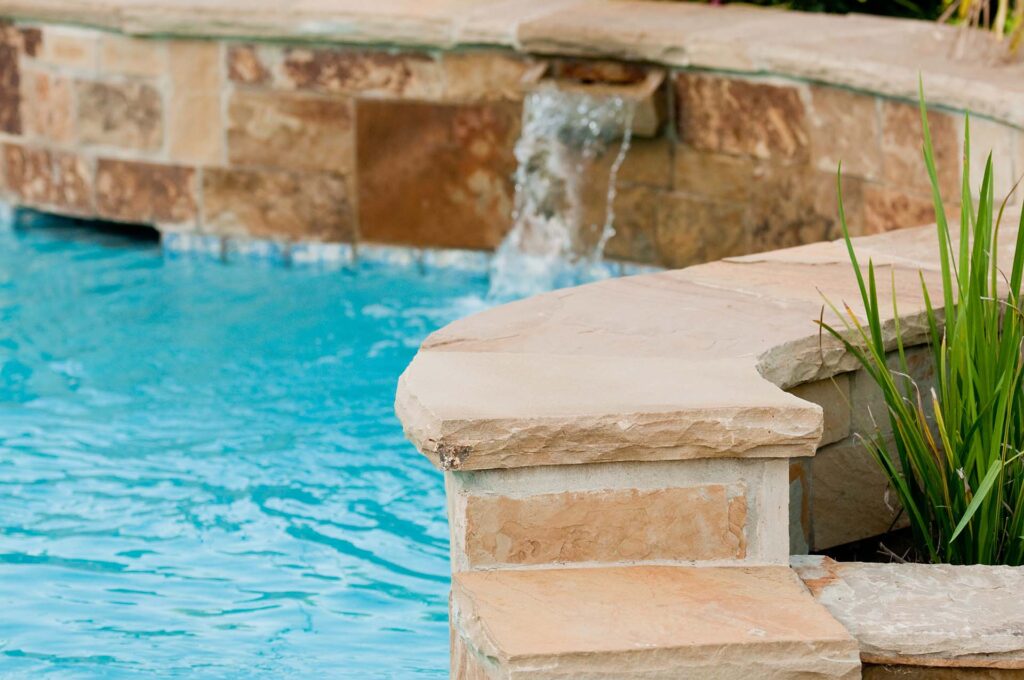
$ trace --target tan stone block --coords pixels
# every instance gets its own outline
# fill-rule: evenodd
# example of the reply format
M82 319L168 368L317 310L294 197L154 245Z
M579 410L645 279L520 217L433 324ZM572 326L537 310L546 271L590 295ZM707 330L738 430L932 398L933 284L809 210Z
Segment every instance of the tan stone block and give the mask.
M54 189L52 169L52 158L49 150L10 144L3 146L4 156L4 175L7 187L20 201L30 205L48 205L54 202Z
M24 134L59 144L65 144L71 142L74 136L74 119L72 86L69 79L43 72L25 71L22 80L22 117Z
M355 126L353 105L348 99L327 99L319 96L293 93L245 91L235 91L228 103L227 146L229 161L235 165L273 167L290 170L335 172L341 174L351 173L355 166Z
M100 32L94 30L67 26L48 25L43 28L42 50L38 57L40 61L51 65L64 67L87 73L95 73L98 66L98 60Z
M78 103L77 118L78 139L84 144L111 146L129 149L152 151L159 149L163 141L163 107L159 91L152 86L140 83L79 81L74 84Z
M196 214L196 185L194 168L108 159L98 159L96 174L96 201L98 214L106 219L145 224L178 224L195 222Z
M0 131L15 135L20 135L22 131L21 110L21 77L19 67L19 58L17 48L5 43L0 43Z
M1024 172L1024 168L1016 171L1015 147L1018 131L1011 127L985 118L971 118L970 123L971 157L969 163L970 179L972 194L975 198L979 197L987 158L991 154L993 166L993 193L997 205L1001 203L1013 189L1017 181L1019 172ZM963 129L967 124L966 118L958 118L958 138L963 138ZM948 196L946 200L955 199L958 196Z
M879 464L859 439L850 439L819 449L812 461L811 497L813 525L813 550L821 550L885 533L898 525L899 502Z
M149 77L159 77L167 71L167 58L166 41L155 39L141 39L128 37L112 33L104 33L100 39L99 48L99 70L105 75L125 75Z
M633 262L654 264L657 260L656 241L657 215L658 205L666 193L646 186L629 185L618 188L613 205L614 215L613 224L614 234L605 246L605 257Z
M923 140L920 112L918 104L892 100L882 100L881 105L883 168L883 178L887 185L896 190L930 196L931 186L921 151ZM960 192L961 141L958 137L959 122L953 115L930 109L928 116L935 157L939 185L944 201L956 201Z
M282 84L290 88L337 94L348 94L371 97L411 99L436 101L442 98L445 85L445 75L440 59L434 54L422 52L393 52L376 49L328 48L288 48L285 53L282 68Z
M697 151L680 144L675 150L674 159L674 177L673 186L677 191L702 198L746 203L750 200L759 166L758 162L751 158L732 156L715 152Z
M870 179L880 179L882 172L881 134L877 100L872 94L816 85L810 87L811 99L810 124L812 163L820 170L835 174L841 162L844 175Z
M683 142L697 149L777 159L800 159L808 157L810 138L805 108L798 87L685 72L676 75L677 115L678 134Z
M200 165L222 165L226 162L225 137L220 93L176 93L169 103L167 128L169 153L173 162Z
M71 153L53 152L54 192L53 201L64 213L77 215L90 216L94 215L93 177L91 163L84 158L76 154Z
M896 190L872 184L864 186L864 210L863 233L874 234L899 229L924 225L935 221L935 214L932 199L924 195L916 195L908 194L901 190ZM958 213L952 213L947 210L947 218L951 218L958 222Z
M175 40L168 43L169 72L171 79L172 90L176 93L187 92L219 92L221 87L221 46L219 42L209 41Z
M794 680L813 677L848 680L861 677L857 642L812 597L792 571L785 567L757 567L751 568L644 566L638 567L482 571L454 574L452 586L452 626L478 658L486 658L496 677L547 680L558 678L765 678L768 671L772 680Z
M204 168L202 182L203 212L202 221L205 230L217 234L289 239L332 241L353 241L355 228L352 194L344 178L328 174L302 174L278 171Z
M824 416L824 427L820 446L824 446L846 438L851 434L851 412L850 377L844 373L831 378L803 384L787 391L793 395L822 407Z
M253 44L243 44L239 45L230 45L227 50L228 77L233 82L250 85L266 85L272 82L273 75L271 70L272 66L265 58L265 52L272 48L268 46Z
M707 485L701 487L646 490L608 490L543 494L521 498L491 495L470 495L466 501L466 533L464 543L469 565L474 567L590 562L614 563L659 560L677 560L682 561L743 559L745 555L746 500L742 488L730 488L723 485Z
M520 107L514 103L463 105L441 105L415 102L361 101L357 103L357 167L360 236L370 241L444 247L491 248L498 246L511 223L516 163L513 150L519 131Z
M516 101L521 101L529 84L525 80L526 76L537 67L537 62L514 52L499 52L492 50L466 51L444 52L441 56L444 79L443 98L445 102Z
M715 260L748 252L750 241L744 217L744 206L724 201L710 201L672 192L666 196L658 206L655 237L659 263L672 268L676 268Z

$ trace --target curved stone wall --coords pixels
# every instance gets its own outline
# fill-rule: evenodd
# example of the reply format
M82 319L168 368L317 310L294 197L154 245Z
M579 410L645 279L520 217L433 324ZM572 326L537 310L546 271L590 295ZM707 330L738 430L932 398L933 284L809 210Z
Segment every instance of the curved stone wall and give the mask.
M11 17L0 42L0 122L4 192L10 201L59 213L157 225L162 230L300 241L379 243L478 249L494 248L511 224L514 158L524 94L540 74L573 87L617 88L642 80L651 69L668 69L664 83L654 96L661 116L651 136L635 139L618 179L614 208L617 233L607 250L615 258L675 267L836 237L834 175L839 160L844 162L846 202L855 233L873 233L926 222L931 218L929 191L919 158L919 133L914 96L919 71L937 108L931 117L944 188L956 190L963 107L984 113L973 124L976 166L991 147L1006 191L1024 167L1024 82L1019 65L993 66L949 58L950 31L934 25L861 16L841 17L679 3L540 3L524 0L422 3L393 2L371 9L365 3L303 2L285 9L260 5L242 12L227 3L87 2L2 0L0 15ZM614 145L585 178L585 221L602 224Z

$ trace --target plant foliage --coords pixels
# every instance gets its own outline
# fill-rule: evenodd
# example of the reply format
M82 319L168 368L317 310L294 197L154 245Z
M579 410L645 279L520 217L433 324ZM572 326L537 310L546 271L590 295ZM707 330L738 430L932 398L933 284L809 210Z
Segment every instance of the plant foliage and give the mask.
M891 303L895 319L895 357L888 360L875 265L869 260L865 277L849 235L840 189L839 212L844 237L866 314L862 321L848 306L841 312L830 304L845 326L838 328L822 322L822 327L845 345L879 386L885 399L893 435L866 438L866 446L886 474L907 515L918 547L929 561L959 564L1023 564L1024 558L1024 316L1020 302L1024 257L1024 215L1015 236L1011 270L1005 271L998 266L998 236L1006 201L995 203L991 154L986 164L977 204L972 200L969 168L970 134L965 132L959 232L950 229L939 187L923 92L920 96L924 159L932 184L942 284L941 298L936 300L920 275L935 372L935 389L922 388L911 379L896 306L895 280Z

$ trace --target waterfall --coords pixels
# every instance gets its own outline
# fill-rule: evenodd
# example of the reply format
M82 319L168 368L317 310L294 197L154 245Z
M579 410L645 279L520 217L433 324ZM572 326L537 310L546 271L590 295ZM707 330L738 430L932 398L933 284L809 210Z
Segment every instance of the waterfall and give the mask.
M614 233L614 205L617 175L630 145L635 104L618 96L595 96L583 92L547 86L530 93L524 100L522 132L514 150L517 161L513 226L493 257L489 297L495 301L507 300L608 276L608 268L602 266L603 249ZM620 145L608 172L603 224L589 224L584 213L583 183L596 167L594 162L608 153L612 144L620 139Z

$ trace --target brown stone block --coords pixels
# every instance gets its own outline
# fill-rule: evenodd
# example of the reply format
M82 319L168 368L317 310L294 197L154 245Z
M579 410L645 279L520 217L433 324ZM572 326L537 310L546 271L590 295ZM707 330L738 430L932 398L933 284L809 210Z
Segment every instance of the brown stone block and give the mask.
M899 190L871 184L864 187L864 233L869 234L879 233L896 229L918 226L934 222L935 217L933 200L925 195L911 195ZM958 214L947 213L947 217L958 221Z
M293 48L286 50L282 67L282 84L287 87L329 93L354 94L373 97L439 100L444 92L444 73L440 60L432 54L420 52L408 52L396 53L380 50L341 48Z
M720 259L727 256L743 254L749 251L749 240L744 218L744 207L735 203L702 199L678 193L673 193L665 196L658 206L655 237L659 263L672 269Z
M4 171L7 187L20 201L30 205L48 205L54 202L54 187L51 154L48 150L9 144L3 146L4 156Z
M360 235L367 240L443 247L492 248L498 245L511 223L514 189L513 177L516 166L513 150L519 131L520 106L513 104L443 105L407 102L361 101L357 103L357 174L359 190Z
M16 135L21 134L22 129L21 116L21 102L19 61L17 48L5 43L0 43L0 131Z
M265 62L262 52L261 47L253 44L229 45L227 52L228 77L233 82L250 85L266 85L271 83L272 79L271 66Z
M836 177L833 173L815 170L807 166L783 166L763 164L756 171L746 215L751 238L750 248L754 252L761 252L839 237L841 230L839 226ZM852 232L857 233L856 225L862 222L863 181L852 177L843 180L844 207Z
M658 205L667 192L643 186L630 185L621 187L617 190L614 203L614 217L613 226L615 233L606 245L605 255L610 258L632 262L651 264L657 263L657 253L656 244Z
M327 241L352 241L356 232L351 193L344 178L328 174L301 174L278 171L204 168L202 183L203 205L203 224L206 230L216 234Z
M97 166L96 191L97 211L102 217L120 221L149 224L186 223L194 221L196 217L195 172L192 168L120 160L100 159Z
M53 171L54 183L53 202L66 213L88 216L94 215L93 179L90 163L84 158L72 153L53 152Z
M32 58L36 57L41 53L42 45L42 33L41 29L33 27L18 28L19 40L22 52L25 56Z
M677 121L679 136L683 142L697 149L777 159L801 159L809 156L809 132L804 105L797 87L693 73L680 73L676 75Z
M518 101L522 99L528 84L523 79L537 66L536 62L519 54L489 50L476 50L468 52L444 52L441 57L444 76L444 89L443 98L445 102Z
M928 196L932 190L922 153L923 136L919 106L915 103L887 100L882 100L881 107L883 166L883 179L893 189ZM944 201L956 200L960 192L961 142L958 136L958 118L943 112L931 110L928 115L939 185Z
M22 83L22 121L25 134L58 143L67 143L73 140L74 126L71 82L66 78L44 72L25 71Z
M314 95L265 91L240 91L235 92L228 105L227 144L229 161L235 165L264 166L291 170L335 172L341 174L351 173L355 165L355 132L354 107L348 99L329 99Z
M881 134L877 99L873 95L831 87L814 85L810 87L812 112L810 119L812 162L819 170L835 173L841 162L844 175L877 180L882 174Z
M87 81L78 81L75 86L78 103L78 131L80 141L85 144L106 145L130 149L155 150L161 146L163 138L163 114L160 94L154 86L138 83L114 83Z
M465 548L470 567L587 562L623 562L653 560L681 560L742 559L745 555L746 502L743 496L723 485L709 485L700 487L647 490L608 490L544 494L520 498L489 495L471 495L466 500L466 525Z

